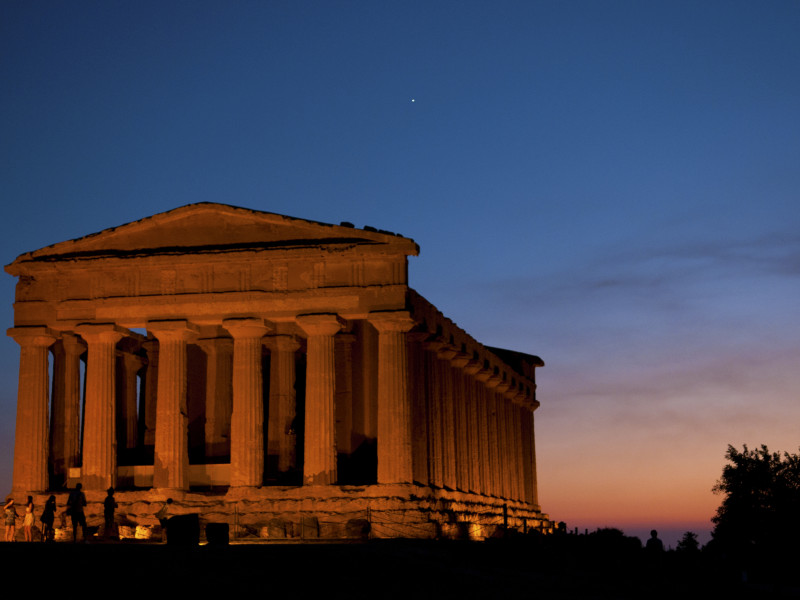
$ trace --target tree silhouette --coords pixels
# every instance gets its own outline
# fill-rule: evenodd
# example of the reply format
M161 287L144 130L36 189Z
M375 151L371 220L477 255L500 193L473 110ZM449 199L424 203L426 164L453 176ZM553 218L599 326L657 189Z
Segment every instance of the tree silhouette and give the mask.
M729 444L726 456L728 462L723 469L721 478L713 488L713 492L726 495L712 520L715 525L713 536L715 544L725 551L744 557L797 554L797 546L800 539L800 454L770 452L766 446L751 450L745 445L741 452Z
M678 543L676 549L679 552L683 552L693 554L699 552L699 543L697 534L688 530Z

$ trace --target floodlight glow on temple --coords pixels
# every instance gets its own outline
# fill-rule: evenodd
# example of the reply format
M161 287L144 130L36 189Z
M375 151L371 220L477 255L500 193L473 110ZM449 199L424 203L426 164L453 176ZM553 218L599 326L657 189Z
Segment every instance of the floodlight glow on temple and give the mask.
M80 482L87 494L89 518L101 518L105 489L114 486L120 512L130 525L154 526L156 509L168 497L178 499L176 511L198 513L202 522L236 523L264 537L488 537L501 528L550 530L552 525L538 504L534 437L535 369L545 364L535 355L483 346L408 286L408 257L419 254L414 240L387 231L321 223L213 203L190 205L18 256L5 270L17 278L14 327L8 332L21 346L13 483L13 495L63 494Z

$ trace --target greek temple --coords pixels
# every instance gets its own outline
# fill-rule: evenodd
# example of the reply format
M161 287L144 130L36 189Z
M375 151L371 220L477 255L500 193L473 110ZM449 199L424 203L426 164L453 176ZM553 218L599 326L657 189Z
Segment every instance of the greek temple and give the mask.
M12 495L65 494L80 481L91 503L100 501L107 488L114 486L121 513L134 522L147 517L148 507L169 497L207 521L237 522L276 537L290 537L313 521L317 536L346 537L356 523L371 522L371 534L386 537L487 537L497 527L546 530L550 525L538 502L533 414L537 408L535 370L545 363L534 355L482 345L408 285L408 258L420 252L412 239L387 231L344 223L333 225L214 203L197 203L23 254L4 268L17 279L13 327L7 331L21 346Z

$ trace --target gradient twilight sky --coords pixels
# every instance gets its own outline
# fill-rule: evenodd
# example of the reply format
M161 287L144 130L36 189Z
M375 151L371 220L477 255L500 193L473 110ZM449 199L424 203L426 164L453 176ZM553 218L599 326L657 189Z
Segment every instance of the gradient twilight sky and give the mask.
M616 526L639 536L654 526L670 532L664 541L674 545L678 532L693 529L705 540L718 499L710 490L722 470L727 443L796 451L800 441L800 1L753 1L332 1L5 1L0 4L0 256L6 265L28 251L198 201L219 202L331 223L344 220L402 233L418 242L422 253L409 261L412 286L482 343L540 355L548 366L540 370L536 427L540 498L543 510L572 527ZM19 349L4 335L0 347L0 490L10 490ZM0 275L2 321L10 328L15 279Z

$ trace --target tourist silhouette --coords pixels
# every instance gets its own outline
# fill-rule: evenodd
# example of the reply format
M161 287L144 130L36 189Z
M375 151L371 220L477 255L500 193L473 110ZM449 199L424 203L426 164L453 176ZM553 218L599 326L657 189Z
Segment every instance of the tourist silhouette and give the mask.
M43 524L44 528L42 539L44 541L53 541L54 537L54 524L57 507L56 506L56 499L55 495L50 495L46 503L40 519Z
M115 511L118 506L114 497L114 488L110 487L107 491L107 496L104 500L104 535L107 537L111 537L114 532Z
M81 525L83 540L86 541L87 533L87 525L84 510L87 503L85 495L82 490L82 483L77 483L75 488L69 495L67 503L67 509L72 520L73 532L73 542L77 541L77 525Z
M657 536L657 530L653 529L650 533L651 537L647 540L645 548L648 553L656 554L664 551L663 543Z

